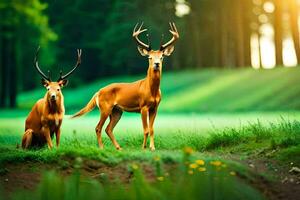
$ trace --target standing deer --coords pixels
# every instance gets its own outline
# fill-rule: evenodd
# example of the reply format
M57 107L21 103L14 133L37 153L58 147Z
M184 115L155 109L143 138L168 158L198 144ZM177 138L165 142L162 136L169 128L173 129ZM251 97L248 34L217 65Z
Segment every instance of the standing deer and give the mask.
M79 48L77 51L77 63L71 71L64 75L62 75L62 71L60 72L60 76L57 82L53 82L50 76L50 72L48 71L49 75L47 76L42 72L38 64L38 59L39 47L34 58L34 65L36 69L42 77L42 83L47 90L47 91L44 97L36 102L28 116L25 123L25 132L22 139L22 148L27 149L33 147L42 147L47 143L49 149L53 148L52 139L55 132L56 139L56 146L59 147L60 137L60 129L65 111L64 104L64 98L62 93L60 89L68 83L66 78L73 73L76 68L81 64L81 51Z
M154 138L154 133L153 126L159 104L161 100L160 82L162 71L162 62L164 56L170 56L174 49L174 43L179 38L179 34L174 23L170 23L171 30L169 30L173 37L171 40L161 46L159 50L152 50L148 37L148 46L137 37L148 29L142 29L143 23L138 27L137 23L134 29L132 36L136 40L140 54L143 56L148 56L149 64L147 75L144 79L131 83L117 83L111 84L97 91L87 105L77 113L72 116L72 118L80 116L92 110L97 105L100 110L101 114L100 120L96 128L97 139L99 147L102 149L103 145L101 136L102 128L107 118L109 117L110 121L105 130L116 149L122 149L115 139L113 133L114 128L122 116L123 111L132 112L139 112L141 115L144 133L144 138L142 148L146 149L148 136L150 133L150 149L155 151Z

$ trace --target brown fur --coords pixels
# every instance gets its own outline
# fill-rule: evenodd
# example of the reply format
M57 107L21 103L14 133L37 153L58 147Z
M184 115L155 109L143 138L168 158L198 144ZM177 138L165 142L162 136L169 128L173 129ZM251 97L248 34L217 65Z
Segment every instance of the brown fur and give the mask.
M25 123L25 132L22 139L22 148L26 149L34 147L41 147L47 144L50 149L53 147L51 138L52 139L55 132L56 138L56 146L59 147L60 135L60 129L65 111L64 106L64 100L63 96L61 92L61 88L64 84L64 80L58 82L54 82L44 81L44 85L48 90L44 97L36 102L28 116ZM51 99L51 95L55 95L53 94L57 95L55 101Z

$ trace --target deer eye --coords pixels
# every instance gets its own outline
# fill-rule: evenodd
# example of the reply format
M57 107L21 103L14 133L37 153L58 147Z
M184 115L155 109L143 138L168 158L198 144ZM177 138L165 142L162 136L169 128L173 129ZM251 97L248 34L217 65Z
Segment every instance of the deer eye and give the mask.
M60 89L57 89L57 91L60 91Z

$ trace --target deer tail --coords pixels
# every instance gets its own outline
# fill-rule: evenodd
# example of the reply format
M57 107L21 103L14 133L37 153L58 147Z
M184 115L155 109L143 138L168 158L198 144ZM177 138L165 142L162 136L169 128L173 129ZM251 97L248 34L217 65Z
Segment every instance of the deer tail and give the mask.
M73 118L79 117L93 110L97 103L96 100L97 102L96 98L98 98L98 92L95 94L94 95L84 108L83 108L79 111L70 117Z

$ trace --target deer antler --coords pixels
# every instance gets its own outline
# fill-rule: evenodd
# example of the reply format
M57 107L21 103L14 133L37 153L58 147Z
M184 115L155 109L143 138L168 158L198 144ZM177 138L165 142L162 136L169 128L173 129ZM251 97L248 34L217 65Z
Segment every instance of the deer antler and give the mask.
M58 81L66 79L69 75L71 75L74 71L81 63L81 57L82 51L81 49L77 49L77 61L73 69L66 74L64 75L62 75L62 71L60 71L60 76L58 80Z
M38 56L40 48L40 45L37 49L34 60L34 65L36 69L43 78L49 81L51 81L50 72L51 71L48 71L49 75L50 76L46 76L41 70L38 64Z
M149 41L149 36L147 33L148 41L149 44L147 45L141 41L138 37L140 34L148 30L146 29L142 29L143 23L143 21L137 30L137 28L139 24L139 23L136 24L133 31L132 37L135 38L135 39L137 43L140 47L145 49L149 51L151 50L150 39Z
M173 36L171 39L171 40L164 44L163 45L161 44L160 50L164 50L165 49L169 46L173 45L178 38L179 38L179 34L176 27L174 22L170 23L172 22L169 22L170 26L171 29L169 30L170 32Z

